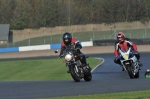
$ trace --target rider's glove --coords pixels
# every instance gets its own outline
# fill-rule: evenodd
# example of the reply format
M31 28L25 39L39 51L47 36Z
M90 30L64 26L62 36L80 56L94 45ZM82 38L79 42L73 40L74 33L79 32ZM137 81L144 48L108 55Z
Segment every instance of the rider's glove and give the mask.
M75 49L75 46L72 44L70 47L72 50Z
M120 59L120 56L116 56L114 60L115 63L118 63Z
M61 54L60 53L59 58L62 58L63 56L63 54Z
M120 59L120 56L116 56L115 59L116 61Z
M138 51L135 51L133 52L137 59L139 60L140 58L140 53L139 55Z
M59 53L59 58L63 57L63 52L64 48L61 48L60 55Z
M137 55L139 54L138 51L134 51L133 53Z

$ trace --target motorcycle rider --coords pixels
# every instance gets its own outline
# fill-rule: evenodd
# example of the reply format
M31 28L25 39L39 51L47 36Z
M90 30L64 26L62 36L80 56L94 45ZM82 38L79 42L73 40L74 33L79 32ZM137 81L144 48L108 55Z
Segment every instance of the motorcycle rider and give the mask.
M132 47L134 55L135 55L138 61L140 68L142 65L139 60L140 58L140 54L138 52L136 44L135 44L132 42L131 41L129 38L125 38L125 36L123 32L119 32L116 36L117 36L117 41L115 43L115 48L114 53L116 57L115 57L114 61L117 65L118 64L122 66L120 60L119 51L118 53L119 49L126 49L128 47ZM122 71L124 71L124 68L122 68Z
M63 54L63 50L64 50L69 47L70 48L74 49L75 51L76 49L76 52L78 55L81 62L83 66L85 66L88 71L91 71L91 69L88 64L87 64L85 55L79 50L83 47L82 46L81 44L76 38L72 38L72 37L71 33L67 32L65 32L62 37L63 41L61 44L61 49L59 57L61 57ZM69 73L69 69L67 72Z

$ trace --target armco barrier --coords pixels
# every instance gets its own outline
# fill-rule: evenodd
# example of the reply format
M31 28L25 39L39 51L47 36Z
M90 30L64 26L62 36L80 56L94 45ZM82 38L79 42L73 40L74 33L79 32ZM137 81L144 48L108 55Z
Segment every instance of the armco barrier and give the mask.
M93 46L93 41L88 41L86 42L81 42L81 44L83 47L92 46Z
M61 48L61 44L50 44L50 49L56 49Z
M50 46L50 44L46 44L48 45L39 45L31 46L27 46L19 47L19 52L22 51L27 51L40 50L46 50L51 49Z
M7 48L0 48L0 53L13 52L29 51L40 50L44 50L55 49L59 49L61 46L61 44L48 44L46 45L42 45L28 46L17 47ZM86 42L81 42L81 45L84 47L89 46L93 46L93 41L88 41Z
M19 52L19 47L14 47L10 48L0 48L0 53L1 53L14 52Z

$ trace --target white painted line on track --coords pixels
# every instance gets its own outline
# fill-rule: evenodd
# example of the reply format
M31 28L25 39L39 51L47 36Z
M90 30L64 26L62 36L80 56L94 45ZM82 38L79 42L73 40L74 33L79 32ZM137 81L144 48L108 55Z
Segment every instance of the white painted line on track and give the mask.
M94 59L99 59L103 61L99 64L93 69L92 69L91 73L92 72L98 67L102 64L103 64L105 60L102 58L96 58Z

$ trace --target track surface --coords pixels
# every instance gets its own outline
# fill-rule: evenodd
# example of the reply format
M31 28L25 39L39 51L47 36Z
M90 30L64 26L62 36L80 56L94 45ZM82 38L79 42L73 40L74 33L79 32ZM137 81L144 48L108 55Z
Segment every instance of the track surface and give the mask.
M15 82L0 82L0 99L25 99L53 97L68 96L84 95L108 93L121 92L137 91L142 90L150 90L150 86L149 85L150 79L148 79L144 78L144 74L146 70L146 69L150 69L150 60L149 62L150 57L150 53L141 53L141 62L142 62L144 66L140 69L142 69L140 72L140 77L137 79L130 79L127 73L128 72L122 72L121 69L122 71L121 67L113 62L114 56L113 54L105 54L89 55L92 57L97 57L104 58L105 60L105 62L100 66L95 69L92 73L93 78L91 82L86 82L83 80L80 81L82 82L74 82L73 80L65 81L35 81Z

